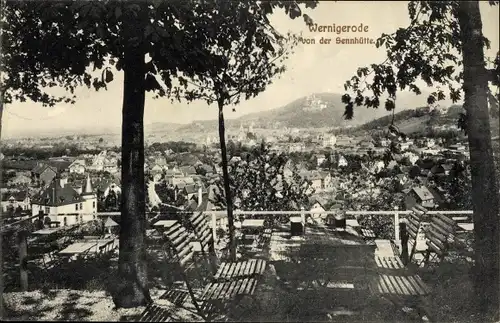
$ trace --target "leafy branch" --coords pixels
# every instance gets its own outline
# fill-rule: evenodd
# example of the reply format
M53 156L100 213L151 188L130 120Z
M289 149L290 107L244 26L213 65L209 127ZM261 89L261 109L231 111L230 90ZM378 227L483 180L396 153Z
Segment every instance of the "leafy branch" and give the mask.
M450 99L455 102L461 99L461 91L459 85L463 77L463 72L458 70L461 65L461 45L459 28L456 16L457 2L440 2L412 1L407 5L411 22L408 27L398 29L394 34L383 34L376 42L376 48L385 45L387 52L387 59L380 64L373 64L369 67L358 68L357 74L344 84L346 91L351 90L351 94L347 93L343 95L342 102L346 104L345 119L353 118L354 106L363 106L377 108L381 105L380 98L385 92L389 95L384 104L386 110L393 111L396 107L395 103L397 92L408 89L418 95L422 93L416 82L422 79L429 87L436 86L436 91L430 94L426 102L431 106L447 97L441 87L447 87ZM491 80L494 84L500 74L497 70L489 70ZM491 106L497 106L497 100L491 95L490 102ZM489 42L485 37L484 42L485 46L489 47ZM363 95L366 90L371 91L371 95ZM370 74L374 74L370 82L368 78Z

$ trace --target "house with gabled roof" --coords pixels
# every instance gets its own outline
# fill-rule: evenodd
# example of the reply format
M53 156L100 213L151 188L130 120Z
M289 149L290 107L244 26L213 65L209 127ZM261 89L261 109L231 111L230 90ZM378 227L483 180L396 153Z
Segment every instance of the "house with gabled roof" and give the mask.
M40 162L31 170L31 174L32 180L33 182L38 184L49 183L56 177L57 173L57 168L56 168L45 163Z
M116 158L112 158L104 160L103 171L108 172L112 174L120 172L119 171L118 164L118 160Z
M113 178L98 178L92 184L95 191L100 198L105 199L112 191L116 194L121 194L121 188L118 181L117 181Z
M90 221L96 218L97 208L97 196L93 189L89 175L87 175L87 179L84 187L80 193L75 188L68 184L66 179L56 177L50 184L38 194L32 198L32 214L35 215L42 213L46 215L53 221L57 221L64 225L70 225Z
M435 205L434 200L434 196L426 186L421 186L419 187L413 187L412 189L412 193L413 193L417 203L418 203L424 207L433 208Z
M197 186L193 184L189 184L184 186L181 191L186 197L187 200L189 200L198 193L198 188Z
M333 189L333 184L332 177L330 173L331 172L323 171L319 171L319 175L321 176L322 184L322 189L328 191Z
M86 170L86 163L84 159L77 159L71 163L68 167L69 173L84 174Z
M21 191L19 192L7 192L1 194L1 208L3 212L7 212L10 210L14 211L19 208L24 211L31 209L31 199L27 191Z
M316 171L313 171L308 174L307 173L306 177L310 182L311 180L311 185L315 192L318 192L322 190L323 177L321 176L320 172Z
M311 206L309 210L314 213L311 214L313 218L322 218L326 216L327 215L323 213L321 213L326 211L326 206L325 208L326 201L325 199L318 197L312 197L308 200Z

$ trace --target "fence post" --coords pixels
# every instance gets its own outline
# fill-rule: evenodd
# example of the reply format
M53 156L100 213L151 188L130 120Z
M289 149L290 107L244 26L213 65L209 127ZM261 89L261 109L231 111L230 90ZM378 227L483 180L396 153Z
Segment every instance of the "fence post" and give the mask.
M394 218L395 240L398 241L400 240L400 227L399 229L400 224L399 215L399 211L398 213L399 208L397 205L395 208Z
M213 239L216 244L217 240L217 233L216 228L217 222L216 224L217 218L216 220L216 215L213 211L212 214L212 225Z
M22 230L17 233L18 250L20 270L20 285L21 291L28 291L28 274L27 267L28 263L27 246L27 231Z
M301 220L303 228L303 234L305 234L306 226L306 220L305 209L302 205L301 210Z

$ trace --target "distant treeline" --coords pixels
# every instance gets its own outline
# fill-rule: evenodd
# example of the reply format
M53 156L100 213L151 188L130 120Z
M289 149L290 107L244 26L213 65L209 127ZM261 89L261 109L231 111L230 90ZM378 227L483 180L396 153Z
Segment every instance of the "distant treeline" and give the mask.
M148 147L149 150L154 151L159 151L164 152L168 150L172 150L175 153L192 152L196 150L197 146L195 143L182 141L171 141L167 142L163 142L163 143L156 142L152 144Z
M396 124L399 122L407 120L411 118L417 118L425 116L430 114L430 109L427 107L419 107L421 108L414 109L404 110L394 114L394 123ZM388 115L374 120L364 124L357 129L362 130L373 130L389 126L391 124L393 117L392 115Z
M51 148L25 147L2 147L2 153L6 156L12 156L17 158L21 160L41 160L56 157L68 156L69 157L76 157L82 154L96 154L100 153L103 149L83 149L79 148L76 144L56 144ZM111 151L119 152L121 148L115 147L110 148L106 148L106 150Z

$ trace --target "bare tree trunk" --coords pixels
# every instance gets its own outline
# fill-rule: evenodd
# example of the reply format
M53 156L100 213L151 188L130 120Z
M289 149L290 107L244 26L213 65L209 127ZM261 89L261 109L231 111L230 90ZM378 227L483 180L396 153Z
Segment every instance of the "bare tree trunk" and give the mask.
M219 136L221 153L222 163L223 177L227 211L229 231L229 243L230 259L234 261L236 258L236 253L235 232L233 212L233 204L230 186L228 168L227 152L226 148L225 133L225 129L223 109L224 105L222 101L223 100L219 100L218 105L219 112L218 116L219 126Z
M488 84L488 77L485 65L482 24L478 1L464 1L459 3L459 22L460 26L463 52L465 107L467 114L467 127L470 152L472 187L472 200L474 215L475 252L475 286L479 308L478 309L483 316L484 321L491 320L493 315L498 315L499 303L499 192L496 180L491 137L487 96Z
M151 301L147 281L147 270L145 240L145 192L144 155L144 127L143 120L145 100L145 55L140 47L129 46L125 52L124 63L124 83L122 115L122 186L119 261L118 274L119 278L118 289L113 299L116 306L128 308L144 305Z

